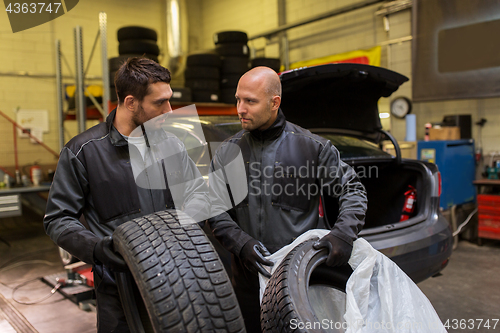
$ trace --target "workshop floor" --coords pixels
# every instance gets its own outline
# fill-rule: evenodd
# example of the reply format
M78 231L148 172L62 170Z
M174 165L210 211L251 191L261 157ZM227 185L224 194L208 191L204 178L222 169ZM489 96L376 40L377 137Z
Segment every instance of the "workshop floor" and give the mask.
M21 332L26 333L36 332L43 333L87 333L96 332L95 326L96 318L95 312L86 312L57 292L45 300L37 302L50 294L51 287L41 281L41 277L61 272L63 268L59 260L57 248L44 233L40 217L26 211L22 217L0 219L0 332L5 333ZM450 326L449 332L490 332L500 330L500 322L493 331L494 319L499 319L500 309L500 242L486 241L482 247L462 240L453 254L448 266L439 277L429 279L419 284L420 289L426 294L443 322L449 320ZM475 322L474 329L460 329L460 321L469 325L472 318ZM492 327L477 327L480 319L484 320L482 326L488 318Z

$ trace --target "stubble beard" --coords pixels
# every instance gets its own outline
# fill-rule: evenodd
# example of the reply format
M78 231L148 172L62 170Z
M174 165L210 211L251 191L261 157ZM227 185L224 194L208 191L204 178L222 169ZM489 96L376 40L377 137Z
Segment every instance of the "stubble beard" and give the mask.
M132 121L136 128L144 124L145 114L145 112L142 106L142 104L139 104L139 108L138 108L137 112L134 113L132 117Z

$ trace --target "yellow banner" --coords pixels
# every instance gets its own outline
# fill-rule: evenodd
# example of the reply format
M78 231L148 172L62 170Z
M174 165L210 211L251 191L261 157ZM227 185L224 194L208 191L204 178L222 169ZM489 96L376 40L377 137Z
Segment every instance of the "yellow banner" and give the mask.
M307 67L326 64L331 63L356 63L369 65L376 66L380 66L381 52L381 46L377 46L367 50L359 50L333 55L323 57L314 59L296 62L291 64L290 69L294 69L303 67Z

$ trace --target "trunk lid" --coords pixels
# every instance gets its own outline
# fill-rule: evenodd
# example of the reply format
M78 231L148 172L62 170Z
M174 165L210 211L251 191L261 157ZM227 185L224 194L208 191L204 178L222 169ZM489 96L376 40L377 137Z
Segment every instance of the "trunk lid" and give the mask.
M288 121L309 129L318 129L323 128L334 129L341 133L351 134L362 137L376 143L380 141L383 136L378 110L378 100L382 97L387 97L397 90L401 84L409 80L405 76L384 68L359 64L343 63L341 64L330 64L293 70L281 74L282 90L282 108Z

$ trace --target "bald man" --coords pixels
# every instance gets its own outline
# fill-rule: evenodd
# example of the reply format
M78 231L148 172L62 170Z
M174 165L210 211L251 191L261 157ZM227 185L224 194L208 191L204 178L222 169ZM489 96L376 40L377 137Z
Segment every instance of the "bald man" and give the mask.
M218 185L227 179L227 175L210 183L213 200L212 210L221 213L209 220L212 231L221 244L232 253L233 284L245 321L247 332L260 332L260 313L258 273L271 276L263 266L273 264L264 258L292 242L297 237L310 229L325 228L325 223L319 215L320 195L331 195L339 200L339 214L331 232L313 245L317 249L326 248L329 254L326 263L331 266L346 265L352 251L352 244L363 227L367 205L366 192L353 169L340 160L339 152L329 141L287 121L281 108L281 83L279 77L271 68L257 66L240 77L236 93L238 115L243 129L223 143L217 151L212 162L212 170L221 170L234 159L234 144L239 147L244 158L249 195L228 212L222 212L223 187ZM303 110L306 118L308 110Z

